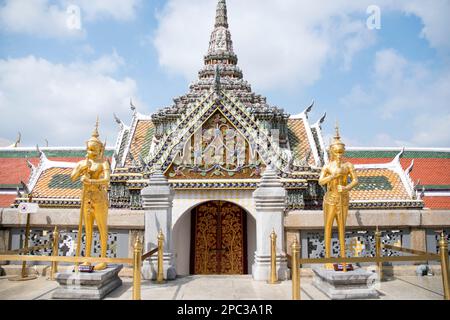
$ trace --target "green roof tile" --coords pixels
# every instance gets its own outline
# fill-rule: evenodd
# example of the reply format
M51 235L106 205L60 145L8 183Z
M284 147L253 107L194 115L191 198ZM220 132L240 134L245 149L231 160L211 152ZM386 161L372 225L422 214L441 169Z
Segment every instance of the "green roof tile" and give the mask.
M379 190L391 190L393 189L392 185L387 177L383 176L367 176L363 177L358 177L359 183L358 185L354 190L362 191Z
M147 131L145 138L145 141L142 148L140 153L142 157L143 158L147 157L148 154L150 150L151 145L155 130L154 126L151 126Z
M47 186L51 189L78 189L82 188L81 181L79 180L75 182L72 181L70 175L64 174L57 174L52 177L52 178Z
M351 150L346 152L346 157L349 158L390 158L392 159L399 154L399 151L390 151L368 150ZM431 158L446 159L450 159L450 152L426 151L405 151L402 158L412 159Z
M418 185L417 188L419 190L425 187L426 190L450 190L450 185Z
M85 150L43 150L45 154L48 158L83 158L87 155ZM0 150L0 158L39 158L40 154L36 151L28 150ZM112 157L114 150L108 150L104 153L106 157Z

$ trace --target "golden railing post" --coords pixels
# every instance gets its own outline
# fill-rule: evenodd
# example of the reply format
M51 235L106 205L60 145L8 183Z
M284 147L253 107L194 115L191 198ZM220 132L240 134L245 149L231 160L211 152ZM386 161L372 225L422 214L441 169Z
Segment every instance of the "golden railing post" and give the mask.
M135 300L141 300L141 275L142 255L142 251L143 247L142 242L141 242L139 237L136 237L136 240L134 245L133 256L133 292L132 299Z
M29 238L30 232L30 213L27 213L27 217L26 226L24 243L23 247L24 249L28 249ZM22 279L27 278L27 269L26 271L27 266L27 262L25 261L22 262L21 277Z
M381 258L381 247L382 243L381 238L382 235L381 232L377 226L375 234L376 250L376 258ZM381 281L383 277L382 262L378 260L377 264L379 276L379 280Z
M164 283L164 275L163 264L164 244L164 240L165 240L163 232L161 230L158 235L158 252L157 271L157 283L160 284Z
M300 272L299 265L298 261L299 261L300 246L298 241L295 237L294 241L291 246L292 256L292 299L295 300L300 300Z
M53 248L52 255L54 256L58 256L59 246L58 248L59 239L59 235L58 228L56 225L53 234ZM54 280L54 276L57 271L58 265L59 264L55 261L56 262L52 262L51 269L51 275L50 279L53 280Z
M277 276L276 257L276 246L277 236L274 230L273 230L270 236L271 242L271 269L270 278L268 282L270 284L277 284L278 282Z
M449 259L448 254L448 243L445 237L444 232L442 232L440 238L439 244L441 261L441 270L443 283L444 295L444 299L446 300L450 300L450 291L449 284L450 278L449 271L449 267L448 263Z

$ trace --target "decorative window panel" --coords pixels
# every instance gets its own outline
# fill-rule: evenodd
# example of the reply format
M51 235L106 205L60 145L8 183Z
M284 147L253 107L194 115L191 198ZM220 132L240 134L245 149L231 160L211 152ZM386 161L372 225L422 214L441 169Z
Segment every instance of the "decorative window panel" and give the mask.
M356 256L363 257L375 257L375 230L364 231L352 230L347 230L345 239L346 245L346 251L347 257L352 257ZM313 258L325 258L324 231L302 231L302 257ZM382 230L382 243L391 245L407 247L409 246L409 234L404 230ZM340 245L337 232L334 232L332 238L332 247L331 254L334 258L339 256ZM387 249L383 249L382 251L383 256L400 256L403 254Z
M128 257L128 231L119 231L114 230L109 232L108 237L107 257L111 258ZM78 230L68 229L70 230L60 230L58 248L59 246L59 256L75 256L76 253L77 237ZM29 247L44 245L49 243L53 243L53 230L34 229L30 231L29 243ZM25 229L13 229L11 233L11 250L22 248L25 235ZM99 257L101 253L99 233L95 232L94 233L92 244L92 257ZM47 248L28 253L31 255L48 256L52 255L52 248ZM82 236L81 251L81 255L85 256L85 235Z

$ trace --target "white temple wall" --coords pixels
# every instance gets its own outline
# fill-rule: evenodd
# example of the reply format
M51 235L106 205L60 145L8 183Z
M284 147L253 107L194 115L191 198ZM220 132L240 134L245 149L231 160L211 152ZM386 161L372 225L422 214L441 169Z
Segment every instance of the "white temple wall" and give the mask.
M248 269L248 273L251 273L251 268L254 263L254 258L256 250L257 245L256 242L256 221L254 217L248 214L247 217L247 245Z
M184 276L190 274L190 256L191 234L191 211L190 211L180 217L174 227L173 232L173 238L175 249L175 255L177 270L178 275Z

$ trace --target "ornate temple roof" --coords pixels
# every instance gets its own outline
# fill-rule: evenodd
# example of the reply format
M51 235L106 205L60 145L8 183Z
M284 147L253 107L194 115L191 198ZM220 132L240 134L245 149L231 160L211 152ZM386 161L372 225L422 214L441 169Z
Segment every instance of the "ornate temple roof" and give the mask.
M138 166L142 161L148 155L154 134L154 125L150 117L137 112L136 108L132 104L133 115L131 127L126 126L121 120L116 117L116 121L119 123L120 129L116 145L116 151L114 154L113 165L112 163L113 169L116 167L121 167Z
M214 28L211 34L208 50L204 58L204 66L199 72L197 80L190 85L190 91L185 95L174 99L174 105L159 110L152 115L152 120L156 123L176 118L185 113L187 109L197 106L205 95L215 88L224 90L231 96L238 99L251 113L264 117L287 117L283 109L268 105L266 98L253 92L249 83L243 79L243 73L237 65L238 61L237 55L234 53L232 40L228 22L226 0L219 0L217 7Z
M311 126L309 122L309 114L314 106L314 101L308 108L298 115L292 116L288 119L288 137L292 154L297 161L299 161L305 165L321 167L328 160L326 152L324 152L326 148L323 141L321 124L325 121L326 114L321 119Z
M218 0L215 21L203 67L199 73L198 79L190 87L189 92L185 95L174 99L174 105L157 110L149 117L137 112L133 105L133 119L130 127L126 127L121 120L117 120L121 127L116 147L113 164L114 174L120 174L122 181L127 173L141 172L146 179L145 171L152 172L154 165L159 164L166 173L176 157L173 153L180 149L197 131L202 129L202 125L220 112L233 129L237 130L261 157L263 164L276 162L278 171L287 178L295 171L312 171L317 176L316 168L323 163L323 152L321 153L319 144L320 128L310 126L307 115L311 108L308 108L303 117L290 119L283 109L269 105L266 98L252 92L250 85L244 80L242 72L237 66L238 58L234 52L227 14L226 0ZM271 135L273 129L280 130L281 149Z
M403 170L411 169L409 175L415 189L420 195L425 204L424 207L431 209L450 209L450 149L446 148L368 148L348 148L346 155L348 161L356 165L381 164L388 164L394 156L403 150L399 158L399 162Z
M403 169L400 162L400 158L403 153L401 152L396 155L394 159L387 163L367 164L356 164L355 167L359 180L359 184L350 194L350 198L353 208L423 208L423 202L410 175L413 169L413 160L408 168Z
M33 170L41 166L41 156L40 152L44 152L47 159L53 163L66 162L77 162L85 158L86 152L85 147L46 147L42 148L38 151L36 148L22 147L13 148L12 146L7 148L0 148L0 207L8 207L13 204L18 192L24 192L21 182L30 185ZM107 148L106 153L106 157L112 157L114 150L113 148Z

